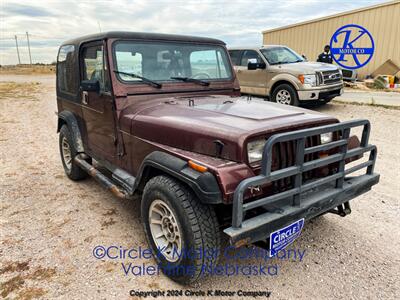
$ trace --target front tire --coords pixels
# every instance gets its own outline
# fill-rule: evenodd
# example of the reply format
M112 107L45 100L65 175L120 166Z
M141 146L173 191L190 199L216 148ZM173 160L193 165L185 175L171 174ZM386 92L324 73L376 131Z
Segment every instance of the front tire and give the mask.
M272 96L272 101L281 104L296 106L299 106L299 102L297 93L296 91L291 85L287 84L280 84L279 86L274 89Z
M150 179L144 189L141 205L141 215L147 240L155 256L157 262L164 274L177 282L184 284L193 283L203 275L204 268L210 268L217 263L218 255L194 255L192 251L206 251L206 253L219 253L220 242L218 221L213 207L201 203L187 187L178 181L167 176L162 175Z
M66 174L70 179L74 181L78 181L87 178L88 174L83 170L75 163L74 159L77 154L77 152L74 146L71 133L67 125L63 125L60 130L59 137L59 145L61 160Z

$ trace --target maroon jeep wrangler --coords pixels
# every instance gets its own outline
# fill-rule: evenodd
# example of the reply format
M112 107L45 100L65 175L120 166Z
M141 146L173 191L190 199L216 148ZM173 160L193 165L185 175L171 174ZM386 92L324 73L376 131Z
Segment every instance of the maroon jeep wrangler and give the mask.
M235 247L258 242L275 252L287 245L281 241L299 233L305 221L329 212L344 216L350 213L349 200L371 189L379 180L379 174L374 173L376 147L369 144L370 123L366 120L355 120L341 123L333 117L308 110L273 103L241 98L238 84L224 43L219 40L199 37L127 32L107 32L66 41L59 49L57 64L57 95L59 144L63 168L71 180L80 180L90 175L117 196L126 199L141 198L141 216L148 242L152 250L159 253L156 257L160 269L178 282L193 282L203 275L205 270L215 265L218 258L212 255L177 255L188 249L220 249L221 230L228 237L231 245ZM359 138L350 131L357 126L363 131ZM191 272L170 272L183 267L191 267Z

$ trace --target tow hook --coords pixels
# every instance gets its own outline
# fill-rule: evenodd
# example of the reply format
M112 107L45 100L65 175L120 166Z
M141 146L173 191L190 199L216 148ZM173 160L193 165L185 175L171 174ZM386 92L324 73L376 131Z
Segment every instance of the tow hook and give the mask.
M345 216L350 214L351 212L351 210L349 202L345 202L337 207L337 209L332 209L328 212L335 214L336 214L342 217L346 217Z

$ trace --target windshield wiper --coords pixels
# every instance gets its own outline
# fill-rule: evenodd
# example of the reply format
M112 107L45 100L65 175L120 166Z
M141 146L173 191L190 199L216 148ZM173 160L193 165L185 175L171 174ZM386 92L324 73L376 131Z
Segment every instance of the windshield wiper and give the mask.
M298 59L300 60L290 61L281 61L270 64L272 65L276 65L287 64L292 63L303 62L303 60Z
M113 72L120 74L129 76L135 78L141 79L143 82L148 84L152 86L157 88L161 88L162 86L162 85L156 82L144 77L138 75L133 73L123 72L124 71L113 70Z
M186 82L191 82L199 84L203 86L208 86L211 84L208 82L203 80L191 78L189 77L170 77L171 79L178 80Z

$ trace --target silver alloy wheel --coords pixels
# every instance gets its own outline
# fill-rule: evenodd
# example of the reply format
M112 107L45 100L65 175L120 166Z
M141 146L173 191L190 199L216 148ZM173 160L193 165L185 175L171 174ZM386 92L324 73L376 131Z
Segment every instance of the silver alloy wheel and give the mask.
M283 89L279 91L278 91L276 95L276 102L281 104L290 105L291 103L291 96L288 90Z
M154 242L156 246L162 253L166 259L170 262L174 262L178 260L181 252L182 252L182 248L181 231L178 224L175 216L169 206L162 200L156 199L151 203L149 210L149 222L151 234Z
M61 145L62 147L62 154L64 162L68 170L71 170L72 166L72 156L70 146L66 137L64 136L62 139Z

